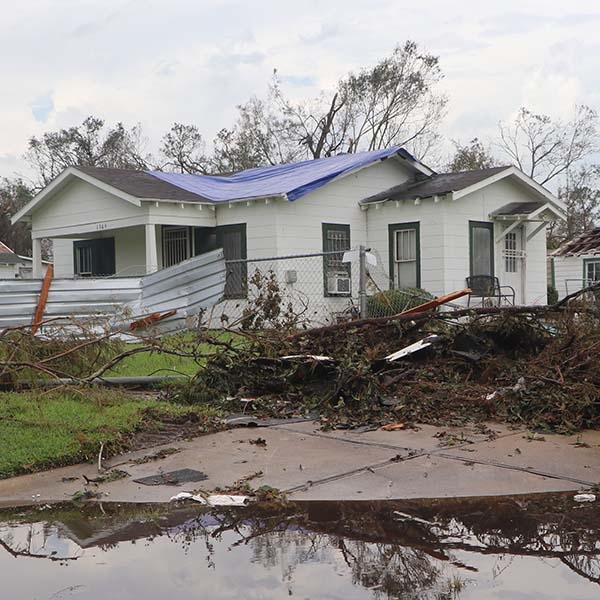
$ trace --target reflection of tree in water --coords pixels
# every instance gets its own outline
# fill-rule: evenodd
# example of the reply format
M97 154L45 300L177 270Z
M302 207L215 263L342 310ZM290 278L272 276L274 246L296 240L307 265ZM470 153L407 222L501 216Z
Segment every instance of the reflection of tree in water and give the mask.
M501 575L513 555L558 560L581 578L600 586L600 505L577 506L568 495L507 499L475 499L336 504L332 503L288 504L275 510L258 504L239 510L187 512L178 517L174 512L131 525L140 512L102 516L100 529L95 517L65 526L71 539L108 550L122 541L140 539L151 541L155 535L166 535L186 551L192 544L205 545L208 566L213 566L216 544L227 542L231 547L248 546L254 561L268 568L281 568L282 580L292 587L297 567L312 563L329 564L343 572L349 572L354 583L369 590L379 600L395 598L443 600L459 598L460 586L453 588L449 576L473 567L456 561L457 552L468 562L469 555L481 554L499 557L497 575ZM13 555L59 560L44 543L47 538L58 533L49 512L45 522L23 523L17 528L1 527L0 546ZM69 523L69 516L62 514L59 522Z
M395 544L375 544L362 541L340 540L340 548L348 565L352 570L353 582L373 590L375 598L404 598L408 599L435 598L439 596L437 589L440 577L440 571L431 561L430 557L424 552L420 550ZM430 596L430 592L436 595Z

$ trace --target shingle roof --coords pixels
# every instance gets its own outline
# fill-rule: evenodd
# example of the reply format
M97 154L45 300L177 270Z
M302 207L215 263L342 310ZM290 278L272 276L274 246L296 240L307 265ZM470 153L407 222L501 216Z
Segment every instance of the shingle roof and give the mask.
M533 202L515 202L509 203L492 212L492 216L508 216L529 215L546 204L547 203L531 201Z
M92 167L76 167L78 170L133 196L137 198L144 198L170 200L184 202L208 202L208 200L196 194L164 181L146 172L134 170Z
M600 254L600 227L597 227L592 230L586 232L568 242L552 253L552 256L579 256L587 254Z
M21 258L8 247L4 243L0 242L0 264L14 264L25 263L26 261Z
M486 179L497 173L505 170L510 167L504 166L452 173L435 174L423 181L399 185L364 199L360 203L365 204L391 200L425 198L438 195L442 195L453 191L457 191L468 187Z

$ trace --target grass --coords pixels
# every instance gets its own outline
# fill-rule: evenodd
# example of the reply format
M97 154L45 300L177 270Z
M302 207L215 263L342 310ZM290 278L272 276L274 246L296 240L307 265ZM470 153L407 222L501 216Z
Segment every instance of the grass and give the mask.
M83 393L74 391L41 395L37 393L0 393L0 478L6 478L17 474L76 463L94 458L98 455L100 445L103 441L108 453L126 449L132 433L141 429L159 428L164 421L183 417L193 412L203 419L210 419L212 415L205 409L179 406L150 399L132 398L111 390L86 389Z
M205 357L215 352L215 346L207 343L198 343L193 332L185 332L163 338L160 343L162 348L188 354L190 356L177 356L158 349L154 351L142 352L128 356L112 369L106 372L105 376L126 376L177 375L192 376L196 374L204 362ZM217 341L231 341L235 335L229 332L216 332L215 336ZM145 344L136 344L128 347L127 349L143 346ZM243 339L239 338L239 343L243 343Z
M180 375L191 376L195 375L199 368L202 361L187 356L183 357L173 355L157 350L148 352L141 352L127 357L112 369L106 372L104 376L115 376L126 377L160 375Z

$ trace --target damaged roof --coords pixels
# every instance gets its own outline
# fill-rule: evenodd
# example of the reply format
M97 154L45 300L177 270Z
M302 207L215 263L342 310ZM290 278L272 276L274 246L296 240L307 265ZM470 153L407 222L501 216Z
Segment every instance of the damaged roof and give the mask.
M145 172L153 177L216 203L284 195L288 200L293 201L321 187L334 179L366 166L394 156L406 161L418 171L428 175L433 172L423 165L404 149L399 147L392 147L386 149L349 154L345 154L293 163L249 169L229 176L217 176L149 171Z
M585 232L562 246L551 254L553 256L579 256L589 254L600 254L600 227L597 227L589 231Z
M387 200L413 199L430 197L464 189L482 181L509 168L509 165L491 168L449 173L435 174L425 180L403 184L388 189L384 191L366 198L360 202L363 204L375 203Z

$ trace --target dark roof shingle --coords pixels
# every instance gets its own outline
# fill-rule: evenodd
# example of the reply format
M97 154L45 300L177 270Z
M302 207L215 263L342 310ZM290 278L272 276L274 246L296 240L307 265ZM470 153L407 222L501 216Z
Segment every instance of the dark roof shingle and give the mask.
M197 194L188 191L164 181L145 172L127 169L122 169L91 167L78 167L76 169L128 194L137 198L144 198L168 200L184 202L208 202L208 200Z
M361 204L365 204L390 200L425 198L463 189L480 182L495 174L508 169L508 165L490 168L452 173L436 174L423 181L406 183L391 188L362 200Z
M546 204L546 203L539 201L533 201L531 202L512 202L505 205L496 210L491 213L494 216L506 216L529 215Z

